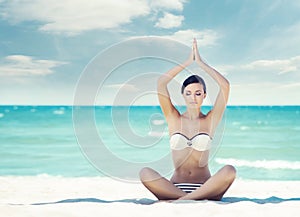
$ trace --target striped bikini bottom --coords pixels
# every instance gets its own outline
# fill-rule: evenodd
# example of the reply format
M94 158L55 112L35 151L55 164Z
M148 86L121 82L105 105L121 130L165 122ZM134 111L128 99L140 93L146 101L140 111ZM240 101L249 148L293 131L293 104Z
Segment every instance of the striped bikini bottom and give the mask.
M190 193L202 186L202 184L194 183L174 183L174 185L183 191L187 193Z

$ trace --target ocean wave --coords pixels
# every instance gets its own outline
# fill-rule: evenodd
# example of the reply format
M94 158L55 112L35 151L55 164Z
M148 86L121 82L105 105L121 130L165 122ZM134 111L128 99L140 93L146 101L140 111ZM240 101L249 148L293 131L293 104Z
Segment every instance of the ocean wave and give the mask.
M163 120L152 120L152 124L155 125L161 125L165 124L165 121Z
M294 161L274 160L258 160L254 161L238 159L228 158L227 159L223 158L216 158L215 161L220 164L230 164L237 167L249 167L254 168L273 169L282 169L299 170L300 168L300 161Z
M53 114L59 115L63 115L65 113L64 110L55 110L54 109Z
M163 131L151 131L147 133L149 134L147 135L154 137L161 137L167 135L168 135L168 133Z
M240 126L240 130L245 131L245 130L249 130L251 128L248 126Z
M2 113L0 113L0 118L4 117L4 114Z

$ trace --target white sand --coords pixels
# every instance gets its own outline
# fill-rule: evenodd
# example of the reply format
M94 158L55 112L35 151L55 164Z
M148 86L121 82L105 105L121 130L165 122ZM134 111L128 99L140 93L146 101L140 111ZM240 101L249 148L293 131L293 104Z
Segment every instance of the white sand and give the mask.
M0 177L0 216L18 216L22 217L31 216L60 216L64 217L77 216L139 216L143 217L164 216L203 216L207 217L216 216L249 216L253 217L266 216L282 216L286 217L291 216L299 216L300 206L300 181L294 181L286 182L272 181L264 182L260 181L236 180L230 189L226 194L222 202L206 201L186 201L178 203L157 202L154 196L150 193L140 184L135 184L118 181L107 178L88 177L72 178L66 178L43 176L36 177Z

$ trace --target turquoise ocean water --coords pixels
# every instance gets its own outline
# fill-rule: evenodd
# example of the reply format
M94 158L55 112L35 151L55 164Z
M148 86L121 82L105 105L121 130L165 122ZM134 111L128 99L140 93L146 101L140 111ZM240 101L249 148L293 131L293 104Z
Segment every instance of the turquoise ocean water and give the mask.
M168 134L159 106L153 106L117 107L81 107L61 106L0 106L0 175L27 176L34 176L44 174L67 177L90 176L105 176L91 164L82 151L81 144L78 144L75 132L72 113L73 109L91 110L95 112L95 123L103 142L116 157L132 162L145 162L162 157L169 153ZM210 167L213 173L224 164L233 164L237 169L239 178L263 180L300 180L300 106L228 106L222 124L220 143L216 151L211 158ZM149 146L142 147L129 141L132 133L148 140L153 138L156 143ZM115 160L111 159L110 165L114 165ZM122 168L122 164L114 166ZM178 110L184 110L181 106ZM207 111L210 107L204 107Z

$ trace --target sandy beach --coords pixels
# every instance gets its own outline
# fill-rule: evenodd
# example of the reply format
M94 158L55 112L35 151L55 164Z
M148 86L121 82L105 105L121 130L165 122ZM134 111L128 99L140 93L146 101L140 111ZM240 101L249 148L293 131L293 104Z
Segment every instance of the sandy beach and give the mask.
M189 215L206 216L274 216L296 216L300 209L300 181L263 181L245 180L237 179L226 194L221 202L211 201L194 201L168 202L158 202L153 195L148 192L140 183L131 183L114 180L109 178L87 177L70 178L41 175L42 176L4 176L0 177L0 210L1 216L72 216L185 216Z

